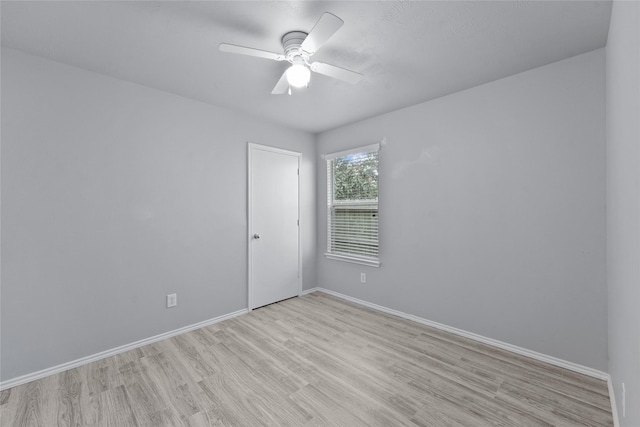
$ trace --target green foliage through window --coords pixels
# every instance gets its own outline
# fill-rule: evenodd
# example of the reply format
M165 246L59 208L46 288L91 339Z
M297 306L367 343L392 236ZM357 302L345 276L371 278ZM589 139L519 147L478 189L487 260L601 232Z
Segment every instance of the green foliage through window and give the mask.
M378 196L378 151L375 152L354 154L339 158L333 160L334 200L376 200Z

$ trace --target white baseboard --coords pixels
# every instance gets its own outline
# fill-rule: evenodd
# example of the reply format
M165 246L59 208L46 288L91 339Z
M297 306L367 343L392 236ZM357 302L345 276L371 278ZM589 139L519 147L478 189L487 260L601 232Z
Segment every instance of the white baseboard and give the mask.
M610 375L607 380L609 394L610 398L612 414L613 417L614 427L620 427L620 425L617 408L615 397L613 382L613 381Z
M556 366L606 381L609 379L609 374L604 372L558 358L530 350L470 332L439 323L372 303L333 291L319 287L313 289L369 308L390 314L451 333L518 354Z
M615 427L619 426L617 410L611 378L607 373L567 361L520 347L486 337L412 315L352 297L320 287L315 287L302 291L301 296L316 292L322 292L372 309L390 314L461 336L518 354L606 381L608 384ZM164 333L68 362L49 368L4 381L0 383L0 391L71 369L162 340L222 321L248 313L249 309L242 309L231 313Z
M320 291L320 288L317 287L313 287L313 288L305 290L301 292L300 296L302 296L319 291Z
M0 391L20 385L77 367L137 348L181 334L235 317L248 313L248 309L242 309L237 311L200 322L128 344L114 348L68 362L49 368L7 380L0 383Z

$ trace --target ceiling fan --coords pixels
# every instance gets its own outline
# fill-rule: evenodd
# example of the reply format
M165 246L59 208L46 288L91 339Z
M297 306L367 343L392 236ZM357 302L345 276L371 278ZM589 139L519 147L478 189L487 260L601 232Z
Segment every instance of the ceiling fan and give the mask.
M309 33L301 31L290 31L281 38L284 54L280 54L253 48L223 43L219 45L219 50L223 52L247 55L278 61L286 61L292 64L282 75L271 92L273 94L291 93L291 86L299 88L308 86L311 71L330 77L353 84L358 83L363 76L362 74L336 66L320 62L310 62L310 57L315 54L345 22L331 13L325 12L320 18Z

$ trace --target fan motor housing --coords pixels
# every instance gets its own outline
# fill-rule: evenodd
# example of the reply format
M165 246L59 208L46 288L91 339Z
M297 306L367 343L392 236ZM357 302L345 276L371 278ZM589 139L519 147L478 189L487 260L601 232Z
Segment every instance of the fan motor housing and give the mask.
M302 51L300 47L302 43L308 35L306 32L296 31L292 31L284 34L281 40L285 55L287 59L291 59L296 56L302 55Z

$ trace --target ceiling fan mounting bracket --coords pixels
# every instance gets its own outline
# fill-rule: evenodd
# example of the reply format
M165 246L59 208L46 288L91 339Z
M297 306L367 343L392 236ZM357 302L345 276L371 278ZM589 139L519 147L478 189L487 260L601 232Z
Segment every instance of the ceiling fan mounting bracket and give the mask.
M292 31L283 35L281 41L284 51L285 59L292 63L300 61L295 61L298 57L302 58L305 63L308 63L309 54L303 50L302 51L301 45L304 41L308 35L306 32L298 31Z

